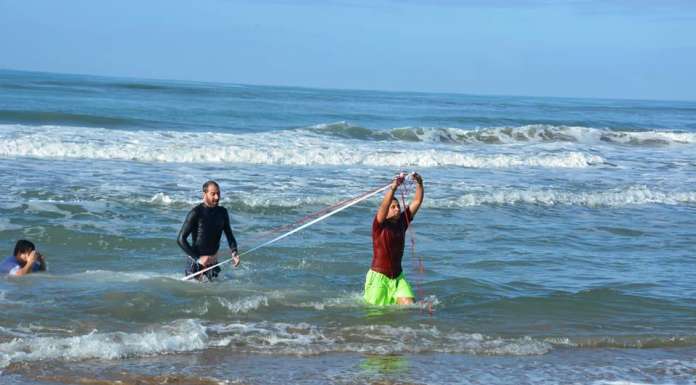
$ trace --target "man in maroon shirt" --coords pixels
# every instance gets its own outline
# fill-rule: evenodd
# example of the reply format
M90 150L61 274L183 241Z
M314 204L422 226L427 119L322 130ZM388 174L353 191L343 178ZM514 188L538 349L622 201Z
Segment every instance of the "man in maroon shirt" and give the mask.
M413 200L402 213L399 202L393 195L405 178L402 176L396 177L387 191L373 221L372 231L373 247L373 257L371 267L366 276L364 298L367 303L375 305L404 304L413 304L415 296L410 286L404 277L401 264L404 248L405 233L423 201L424 192L422 176L413 172L412 177L417 182L415 196Z

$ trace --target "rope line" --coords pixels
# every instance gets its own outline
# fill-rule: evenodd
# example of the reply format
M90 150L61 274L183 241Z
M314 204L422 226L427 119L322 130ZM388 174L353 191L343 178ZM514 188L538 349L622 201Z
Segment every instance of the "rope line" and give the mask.
M300 223L310 217L314 217L324 212L324 214L287 232L268 241L260 244L240 254L239 257L243 256L264 247L276 242L314 224L367 199L385 190L390 187L391 183L385 186L369 191L358 196L338 203L328 208L307 216L296 223ZM226 263L232 262L233 258L231 258L213 265L182 278L185 281L197 276ZM328 210L326 209L334 209L331 211L325 212ZM280 228L287 227L288 226L284 226Z
M313 213L311 213L300 219L292 223L284 225L279 226L265 231L251 238L254 241L266 238L268 235L272 234L289 229L293 228L307 222L309 220L334 209L360 198L373 192L375 190L372 190L355 197L349 198L339 202Z
M428 311L431 316L433 314L432 301L425 301L425 293L421 284L425 270L422 255L417 256L416 251L416 238L415 231L412 227L412 222L407 215L405 215L407 226L407 232L410 237L411 258L414 272L415 272L414 282L416 287L416 291L423 304L427 304ZM401 200L405 212L406 208L406 196L411 194L411 185L413 185L413 179L412 177L408 184L404 182L401 186ZM421 306L421 311L424 309Z

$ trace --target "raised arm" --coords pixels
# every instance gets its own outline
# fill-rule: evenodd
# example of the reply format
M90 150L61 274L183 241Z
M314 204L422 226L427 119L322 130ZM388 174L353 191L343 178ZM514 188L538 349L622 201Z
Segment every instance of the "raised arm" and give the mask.
M188 242L188 238L197 222L197 210L194 208L189 212L179 233L177 239L177 243L186 254L196 259L199 257L192 247Z
M376 217L377 222L381 225L384 221L388 215L389 207L391 203L394 198L394 194L398 187L403 181L403 177L396 177L392 182L391 186L387 190L383 199L378 209Z
M33 270L34 265L38 257L37 255L37 251L33 250L27 257L27 259L24 265L16 271L15 275L18 276L22 276L31 273Z
M424 190L422 177L418 173L413 173L413 177L416 182L416 190L415 195L413 200L409 206L411 214L411 218L415 216L422 203L424 195Z

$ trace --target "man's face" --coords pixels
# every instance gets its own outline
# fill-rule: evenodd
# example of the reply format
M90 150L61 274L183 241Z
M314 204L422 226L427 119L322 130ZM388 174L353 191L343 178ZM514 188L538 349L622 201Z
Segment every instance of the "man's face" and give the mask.
M219 204L220 194L219 188L214 185L209 185L207 189L203 194L203 200L205 204L210 207L215 207Z
M400 207L398 201L394 200L392 200L389 207L387 215L387 219L389 220L398 218L398 217L400 213Z

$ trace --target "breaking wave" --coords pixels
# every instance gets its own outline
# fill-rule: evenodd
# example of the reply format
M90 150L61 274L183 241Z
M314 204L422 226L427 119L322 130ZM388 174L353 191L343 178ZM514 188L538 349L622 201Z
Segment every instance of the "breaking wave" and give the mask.
M208 346L208 336L204 327L200 322L193 320L181 320L165 326L138 333L115 332L107 333L100 333L96 330L88 334L84 335L65 337L31 337L15 338L8 342L0 343L0 368L5 367L12 363L32 361L51 360L80 360L96 358L103 359L114 359L197 350L202 349Z
M696 204L696 191L660 191L640 184L616 189L580 192L550 189L530 188L525 189L505 188L496 189L492 188L482 191L466 191L448 198L430 197L423 202L424 207L433 208L447 208L470 207L490 205L525 205L558 206L615 207L656 204L667 205ZM328 206L347 198L343 196L333 195L293 197L264 196L263 194L247 195L238 194L232 198L224 198L222 204L238 209L250 211L272 208L287 208L294 209L310 206ZM143 199L142 203L167 206L172 205L184 207L199 203L199 199L193 198L173 197L161 192L148 199Z
M75 361L90 359L120 359L186 352L214 348L231 349L238 353L278 355L316 355L330 353L404 354L435 353L457 353L462 354L524 356L545 354L557 347L564 348L648 348L693 346L696 342L693 336L679 337L660 336L632 337L606 337L579 339L560 337L533 338L528 336L518 337L487 336L482 334L442 330L433 325L394 326L388 325L318 326L303 322L293 323L261 321L257 322L238 322L206 325L196 319L186 319L136 332L99 332L95 330L87 334L72 336L39 336L23 333L12 333L6 329L0 329L3 334L12 338L0 343L0 369L14 363L50 360Z
M605 191L575 192L554 190L532 189L502 189L495 191L490 191L470 193L466 193L456 197L445 199L433 199L424 201L424 205L437 208L450 207L465 207L487 205L515 205L524 204L548 206L565 205L596 207L617 207L635 205L660 204L668 205L689 204L696 204L696 191L676 192L657 191L644 186L632 186L624 188Z
M58 126L27 127L13 125L0 127L0 157L66 158L175 163L233 163L271 165L304 166L326 165L335 166L358 165L381 167L428 167L449 166L475 168L539 167L544 168L582 168L605 163L601 156L578 151L520 154L474 154L454 148L437 148L418 146L406 149L403 144L386 144L378 146L373 142L336 140L329 140L324 136L304 135L296 131L284 131L269 133L243 134L177 132L173 131L133 131L98 129L86 129Z
M340 352L383 354L437 352L448 353L465 353L479 355L535 355L544 354L552 349L552 344L527 337L517 338L506 338L490 337L475 333L444 332L433 326L422 325L418 327L381 325L371 325L340 327L321 327L305 323L294 324L266 322L253 323L233 323L225 325L214 325L209 329L222 336L227 345L234 345L244 353L268 354L311 355Z
M457 144L510 144L536 142L566 142L590 144L609 143L626 145L649 146L677 144L696 144L696 133L651 130L647 131L624 131L591 127L536 124L508 127L492 127L476 129L424 127L411 127L395 128L388 130L375 130L354 125L344 122L327 124L321 124L310 127L308 131L321 134L344 138L367 140L394 140L414 142L427 142Z
M406 327L396 327L385 325L375 325L344 327L321 327L304 323L297 324L264 322L220 324L205 326L198 320L189 319L175 321L170 324L135 333L119 332L99 332L95 330L87 334L74 336L42 336L20 335L0 344L0 369L13 363L52 360L75 361L89 359L106 359L110 360L193 351L214 347L228 347L240 352L267 354L311 355L335 352L355 352L364 353L451 352L490 355L535 355L547 353L553 347L550 343L529 338L505 338L489 337L475 333L443 332L432 326Z

